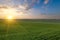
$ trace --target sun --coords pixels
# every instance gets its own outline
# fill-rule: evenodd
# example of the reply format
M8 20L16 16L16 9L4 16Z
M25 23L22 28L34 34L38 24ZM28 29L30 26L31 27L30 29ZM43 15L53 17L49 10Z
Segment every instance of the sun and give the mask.
M7 16L7 19L12 20L13 18L13 16Z
M5 23L9 25L10 24L15 23L15 16L11 15L7 15L6 17L5 15Z
M5 19L8 21L11 21L15 18L13 16L9 15L8 17L7 15Z

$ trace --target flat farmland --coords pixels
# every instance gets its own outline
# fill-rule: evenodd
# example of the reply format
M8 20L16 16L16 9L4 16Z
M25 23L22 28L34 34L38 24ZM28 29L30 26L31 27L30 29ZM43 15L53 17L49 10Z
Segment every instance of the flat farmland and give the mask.
M23 19L17 19L19 20L14 20L14 22L7 22L3 20L0 20L0 40L60 40L60 20L52 19L25 19L21 20Z

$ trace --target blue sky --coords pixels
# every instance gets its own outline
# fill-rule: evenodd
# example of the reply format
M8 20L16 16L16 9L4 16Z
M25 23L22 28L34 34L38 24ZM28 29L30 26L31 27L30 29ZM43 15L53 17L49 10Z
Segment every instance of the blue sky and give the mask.
M48 13L50 16L50 14L53 15L54 14L55 15L59 15L60 13L60 0L50 0L48 4L46 4L46 5L42 3L42 0L41 3L37 6L36 7L37 3L35 6L35 8L36 8L41 11L42 14ZM45 6L45 8L43 8L41 7Z
M15 13L15 14L12 15L15 15L16 18L23 18L23 19L60 19L60 0L0 0L0 9L3 8L3 9L7 8L8 11L11 8L10 13L12 9L15 11L13 13ZM2 10L3 11L2 13L0 12L0 15L2 15L1 18L4 18L5 16L4 16L5 15L5 11L4 10ZM9 13L7 14L6 15L8 15ZM1 11L1 10L0 10ZM17 12L16 11L17 11ZM4 13L3 13L4 12ZM6 12L7 13L7 12ZM15 12L16 12L16 13Z

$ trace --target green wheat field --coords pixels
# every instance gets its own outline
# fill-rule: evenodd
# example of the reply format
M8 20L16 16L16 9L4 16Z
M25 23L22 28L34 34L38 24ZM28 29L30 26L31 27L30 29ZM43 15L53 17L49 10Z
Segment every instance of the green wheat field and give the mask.
M0 20L0 40L60 40L60 20L52 19L22 19L24 20L20 19L18 20L14 20L14 22L7 22L4 20Z

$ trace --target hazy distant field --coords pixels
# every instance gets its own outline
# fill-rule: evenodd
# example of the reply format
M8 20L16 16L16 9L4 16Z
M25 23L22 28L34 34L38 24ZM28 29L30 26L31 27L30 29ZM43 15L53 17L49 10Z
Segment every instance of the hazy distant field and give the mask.
M0 20L0 40L60 40L60 20L49 20L45 19L47 20L15 20L15 21L10 23L3 20Z

